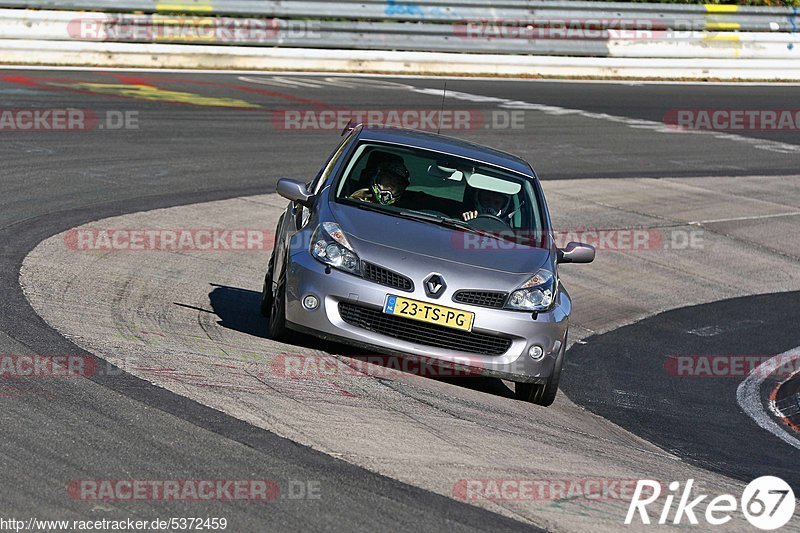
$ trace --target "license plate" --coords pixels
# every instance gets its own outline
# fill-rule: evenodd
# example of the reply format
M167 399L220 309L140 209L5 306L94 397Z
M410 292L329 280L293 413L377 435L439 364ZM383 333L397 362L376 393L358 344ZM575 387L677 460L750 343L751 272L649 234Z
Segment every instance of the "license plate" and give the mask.
M393 295L388 295L383 309L384 313L400 316L420 321L437 324L456 329L471 331L474 318L474 313L409 299Z

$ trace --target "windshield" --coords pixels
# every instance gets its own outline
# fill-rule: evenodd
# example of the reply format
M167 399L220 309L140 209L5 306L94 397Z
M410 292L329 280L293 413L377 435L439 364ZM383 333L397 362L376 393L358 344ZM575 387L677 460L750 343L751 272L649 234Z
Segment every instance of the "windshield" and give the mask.
M422 149L375 143L362 143L355 151L337 185L335 198L338 202L381 211L390 214L486 233L508 240L539 245L545 227L542 207L530 178L471 160Z

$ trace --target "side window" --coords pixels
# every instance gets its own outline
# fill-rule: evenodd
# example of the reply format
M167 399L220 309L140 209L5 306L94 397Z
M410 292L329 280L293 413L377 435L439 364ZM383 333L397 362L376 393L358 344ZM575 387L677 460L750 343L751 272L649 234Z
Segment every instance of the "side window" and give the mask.
M354 137L353 132L345 138L329 157L329 158L323 167L311 183L309 183L307 187L312 194L317 194L330 175L339 158Z

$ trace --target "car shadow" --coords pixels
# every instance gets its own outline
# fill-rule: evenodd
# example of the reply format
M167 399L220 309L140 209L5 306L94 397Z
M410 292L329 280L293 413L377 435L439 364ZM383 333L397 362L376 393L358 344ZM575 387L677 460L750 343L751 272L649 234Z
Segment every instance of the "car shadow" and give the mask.
M210 303L213 311L219 318L218 325L244 333L263 338L268 338L267 322L260 313L260 300L261 294L255 291L222 285L210 284L213 288L209 294Z
M514 391L506 385L504 381L498 378L486 377L460 377L458 378L439 378L438 380L464 388L508 398L514 398Z
M266 321L260 312L260 292L234 287L210 283L213 288L209 294L209 298L212 310L219 318L218 325L230 329L265 339L269 338ZM316 350L321 350L339 356L362 360L367 360L371 363L393 369L405 371L406 365L401 365L390 356L376 357L374 352L320 339L304 335L296 339L294 345ZM426 375L425 377L457 386L502 397L514 398L513 391L502 380L483 376L453 377L444 377L440 375ZM417 365L409 365L409 368L421 368ZM419 374L419 372L408 371L407 373Z
M212 310L220 320L216 323L222 327L265 339L269 338L266 318L261 315L260 308L261 293L246 289L210 283L213 288L209 294L209 299ZM323 346L324 341L310 337L303 336L294 343L298 346L316 350L326 350Z

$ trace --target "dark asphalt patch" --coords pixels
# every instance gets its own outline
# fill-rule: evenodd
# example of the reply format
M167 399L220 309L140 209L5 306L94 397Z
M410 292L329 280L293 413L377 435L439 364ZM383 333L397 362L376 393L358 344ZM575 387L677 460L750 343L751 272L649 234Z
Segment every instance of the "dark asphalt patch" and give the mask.
M797 330L786 325L800 323L799 291L731 299L669 311L608 333L591 337L568 352L561 384L563 391L578 404L697 466L745 481L764 475L775 475L783 478L797 491L800 487L800 452L761 428L738 407L736 390L745 376L742 365L733 365L727 376L713 375L697 366L679 371L673 356L715 356L741 362L741 356L756 356L762 359L782 353L800 345Z

